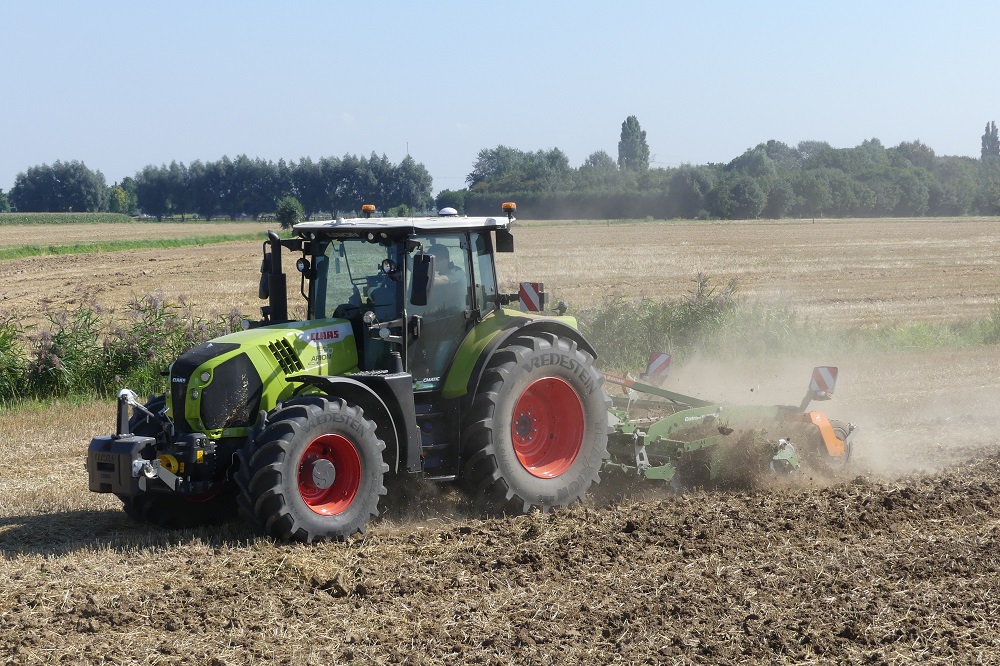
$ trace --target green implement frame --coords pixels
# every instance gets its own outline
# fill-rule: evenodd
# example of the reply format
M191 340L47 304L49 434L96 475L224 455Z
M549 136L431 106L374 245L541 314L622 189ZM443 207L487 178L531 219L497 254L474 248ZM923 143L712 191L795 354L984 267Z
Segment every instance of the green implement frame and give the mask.
M795 472L801 465L799 450L846 462L857 427L852 424L832 425L821 412L805 410L811 400L831 398L832 388L820 391L813 385L800 406L766 406L726 405L684 395L633 379L605 373L606 385L618 385L628 390L628 396L612 397L613 407L609 412L609 458L604 465L605 470L650 479L689 485L711 484L735 476L769 470L779 473ZM632 417L634 410L646 413L641 417Z

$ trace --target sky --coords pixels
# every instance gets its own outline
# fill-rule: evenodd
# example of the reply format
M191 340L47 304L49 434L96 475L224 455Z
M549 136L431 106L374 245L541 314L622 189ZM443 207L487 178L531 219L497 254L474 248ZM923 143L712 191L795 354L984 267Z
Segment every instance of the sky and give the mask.
M876 137L887 147L918 139L942 155L979 156L981 136L988 121L1000 119L1000 89L995 62L1000 3L993 1L685 1L573 0L316 2L192 1L149 2L0 0L0 189L9 190L18 174L35 165L78 159L113 183L147 166L246 155L272 161L376 153L398 163L409 153L433 175L434 191L462 188L480 150L504 145L529 151L559 147L575 168L600 149L616 158L622 121L634 114L646 132L653 166L727 162L760 142L818 140L846 148Z

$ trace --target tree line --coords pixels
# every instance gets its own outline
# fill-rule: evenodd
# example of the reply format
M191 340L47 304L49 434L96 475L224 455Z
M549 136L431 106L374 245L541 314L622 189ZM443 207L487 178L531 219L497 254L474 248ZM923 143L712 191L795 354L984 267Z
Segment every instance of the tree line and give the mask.
M408 156L397 165L373 153L367 158L349 155L278 163L241 156L213 161L146 166L133 177L107 187L103 175L76 161L33 167L19 174L7 197L0 190L0 211L105 211L156 216L196 214L205 218L284 213L291 217L357 211L363 203L374 203L390 214L450 206L471 215L495 215L500 201L515 200L532 218L644 218L742 219L798 217L847 217L1000 215L1000 139L995 121L985 125L980 159L939 155L918 140L887 148L874 137L853 148L835 148L823 141L803 141L792 147L776 139L761 143L727 163L687 164L673 168L653 168L645 132L634 115L622 122L617 159L599 149L575 169L560 148L527 151L503 145L479 151L463 190L443 190L432 200L432 179L424 166Z
M241 154L234 159L224 156L217 161L148 165L134 175L108 187L102 173L92 171L79 161L60 162L32 167L17 176L14 185L0 204L0 211L13 209L23 212L118 212L156 217L197 215L205 219L251 217L274 214L280 201L291 196L298 202L306 219L320 211L331 213L358 211L363 203L378 201L381 206L405 213L412 209L423 210L432 205L432 179L425 167L408 156L397 164L373 153L369 158L350 155L287 162L253 159Z
M930 147L916 140L887 148L876 138L852 148L835 148L822 141L802 141L794 147L773 139L749 149L728 163L651 168L645 135L632 115L623 123L617 161L604 151L593 152L579 168L572 168L564 153L557 148L532 152L501 146L480 151L464 190L442 191L437 199L470 214L491 214L498 194L516 201L535 218L675 218L742 219L800 217L862 217L1000 214L1000 140L995 123L988 124L983 136L981 158L937 156Z

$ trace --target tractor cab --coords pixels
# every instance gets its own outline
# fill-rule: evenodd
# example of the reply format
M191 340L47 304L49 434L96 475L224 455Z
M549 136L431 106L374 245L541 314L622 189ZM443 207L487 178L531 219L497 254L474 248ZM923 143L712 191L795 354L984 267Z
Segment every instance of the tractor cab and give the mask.
M307 319L345 319L350 322L358 345L358 368L364 372L398 372L401 368L411 375L415 392L440 388L459 347L471 329L500 306L494 262L494 233L507 237L513 217L513 204L507 218L467 218L447 213L435 218L365 218L302 223L294 228L295 238L279 244L303 252L296 265L301 275L301 292L306 300ZM264 262L274 268L275 242L271 239L271 259ZM264 316L274 318L274 300ZM500 244L511 245L505 237Z

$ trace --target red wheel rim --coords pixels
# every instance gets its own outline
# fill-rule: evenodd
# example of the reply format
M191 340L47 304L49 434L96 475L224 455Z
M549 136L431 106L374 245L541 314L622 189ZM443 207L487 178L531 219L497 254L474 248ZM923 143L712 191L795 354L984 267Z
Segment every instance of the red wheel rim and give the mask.
M554 478L562 474L571 466L582 449L584 429L584 415L582 403L575 389L565 380L555 377L547 377L537 380L529 385L516 402L512 417L511 434L515 452L522 466L532 475L539 478Z
M359 490L361 481L361 461L358 453L351 441L342 435L326 434L314 439L306 449L300 460L298 472L298 488L302 499L315 513L323 515L336 515L347 509L354 500Z

